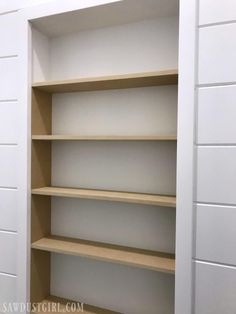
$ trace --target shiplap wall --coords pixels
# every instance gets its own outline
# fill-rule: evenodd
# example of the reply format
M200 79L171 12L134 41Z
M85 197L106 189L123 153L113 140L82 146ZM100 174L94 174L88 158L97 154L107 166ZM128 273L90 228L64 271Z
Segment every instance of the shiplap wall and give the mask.
M8 11L17 10L17 6L16 2L10 5L3 1L0 1L0 42L1 40L0 50L0 141L0 238L0 304L4 302L16 302L18 295L17 287L18 283L18 221L17 217L18 213L19 186L18 181L18 137L19 129L17 121L17 116L19 108L19 103L18 68L18 13Z
M230 314L236 312L236 301L235 297L236 285L236 256L235 252L236 242L235 226L236 222L236 134L235 126L236 106L236 64L235 60L236 50L236 2L232 0L199 0L199 23L198 64L197 69L198 73L197 90L198 95L196 125L197 130L196 139L197 168L196 177L196 216L195 235L196 243L194 255L195 275L195 297L194 314Z

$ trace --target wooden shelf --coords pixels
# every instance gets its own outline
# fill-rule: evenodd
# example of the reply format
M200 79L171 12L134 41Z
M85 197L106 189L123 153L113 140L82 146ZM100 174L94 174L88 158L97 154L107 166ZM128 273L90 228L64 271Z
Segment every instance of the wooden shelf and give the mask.
M129 203L144 204L160 206L169 207L176 207L176 198L173 196L168 196L148 194L134 193L127 192L107 191L102 190L80 189L73 188L53 187L42 187L38 188L32 189L32 194L52 196L65 197L77 198L90 199L104 200L122 202Z
M174 255L170 254L155 252L147 250L136 249L127 247L96 242L91 241L53 236L40 239L32 244L33 249L56 253L83 257L115 263L129 265L135 267L142 268L167 273L175 273L175 262Z
M80 302L76 301L69 300L53 296L49 296L38 305L39 309L39 310L32 311L31 313L38 314L51 314L52 312L50 309L53 309L53 306L56 306L58 312L53 312L53 313L57 314L62 313L69 313L67 314L74 313L95 314L122 314L117 312L116 312L96 307L91 305L83 304L83 311L82 313L81 306L82 306ZM71 311L69 311L69 307L73 305L78 306L78 309L79 310L75 311L73 306ZM48 309L49 311L45 312L44 308Z
M178 74L177 70L166 70L168 71L148 72L131 74L111 76L96 77L90 78L83 78L71 80L55 81L38 82L33 84L32 87L46 92L53 93L77 92L82 91L89 91L102 90L115 89L130 88L150 86L167 85L172 85L178 83Z
M33 135L32 140L56 141L176 141L178 137L174 136L86 136L66 135Z

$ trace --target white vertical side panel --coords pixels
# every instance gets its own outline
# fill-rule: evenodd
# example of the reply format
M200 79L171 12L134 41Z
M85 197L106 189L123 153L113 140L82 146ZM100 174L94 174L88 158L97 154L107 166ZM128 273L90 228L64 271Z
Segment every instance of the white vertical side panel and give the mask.
M49 44L50 42L47 36L44 35L38 31L34 29L32 29L32 36L33 40L32 45L32 61L33 65L32 66L34 70L32 74L32 82L49 80L50 78L50 46Z
M30 73L31 69L30 64L31 66L31 40L29 28L29 23L25 15L23 10L19 12L20 24L19 29L21 41L19 47L19 70L21 79L19 84L20 88L19 99L20 108L19 113L19 118L20 124L19 128L18 145L19 149L18 153L19 163L20 165L19 172L18 201L20 205L18 208L18 247L20 248L20 252L17 265L18 273L17 296L17 300L20 302L29 302L29 292L30 270L30 230L29 226L30 214L29 210L30 198L30 177L29 173L30 161L30 153L31 145L30 134L31 130L30 123L31 112L29 108L31 103L30 91L31 79Z
M235 0L199 0L200 4L199 21L200 25L215 23L217 23L227 21L231 21L236 20Z
M179 87L178 110L178 138L177 161L177 211L176 226L177 230L176 235L176 256L175 299L175 314L192 314L192 248L193 242L192 238L193 232L193 207L194 161L194 149L193 145L194 141L195 99L195 58L196 60L195 48L197 43L196 32L196 21L197 1L193 0L180 0L180 22L179 55Z
M199 84L214 84L236 82L236 64L235 60L236 50L236 41L235 37L236 29L236 24L232 24L228 24L217 26L205 27L199 29L199 66L198 70L199 78Z

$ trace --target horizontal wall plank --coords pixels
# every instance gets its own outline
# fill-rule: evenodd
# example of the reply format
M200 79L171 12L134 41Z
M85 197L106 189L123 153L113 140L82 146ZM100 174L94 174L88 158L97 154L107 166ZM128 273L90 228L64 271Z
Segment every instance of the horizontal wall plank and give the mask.
M234 20L236 20L235 0L200 0L199 5L199 24L202 25L212 23L216 23Z
M17 230L17 190L5 189L0 189L0 201L1 199L0 206L0 230L18 231Z
M17 243L17 234L13 233L4 232L0 231L0 250L1 254L0 263L0 272L12 274L16 275L17 271L17 250L18 252Z
M0 58L0 87L1 85L0 92L0 101L3 100L8 100L17 99L18 97L18 88L19 84L18 71L18 61L17 57L13 57L11 58Z
M196 280L195 285L195 309L194 313L199 314L226 314L236 313L236 300L235 296L236 286L236 268L230 267L226 267L209 264L196 263L195 276Z
M200 88L198 92L198 109L197 142L200 144L205 144L209 143L216 144L236 144L236 125L235 121L236 111L236 85L234 86L215 87L205 88Z
M199 68L198 70L199 84L216 84L234 82L236 81L236 64L235 60L236 50L236 41L235 37L236 29L236 24L229 24L225 25L215 26L203 28L199 30Z
M19 27L18 26L18 22L19 20L18 15L15 11L14 13L10 13L5 15L1 15L0 18L0 43L1 41L0 50L0 57L4 56L15 55L18 53L18 38L19 40L18 31ZM1 11L1 7L0 5L0 9ZM12 1L7 1L10 2Z
M202 202L216 203L223 204L236 204L236 195L235 191L236 181L236 147L216 147L199 147L197 153L197 201Z
M18 102L0 102L0 144L10 144L17 143L19 131L18 122L19 122L18 115Z
M17 10L23 6L21 5L24 5L26 1L24 0L10 0L12 1L6 0L1 0L0 7L0 14L6 13L10 11Z
M236 230L235 226L236 216L236 207L222 206L202 205L198 205L196 215L196 248L195 257L198 259L211 261L221 263L236 265Z
M18 156L17 152L18 152L17 146L13 145L0 145L0 166L1 164L0 171L0 187L5 187L16 188L18 185L18 175L17 177L18 169Z
M1 290L0 297L0 304L7 303L16 302L17 300L17 277L5 275L5 274L0 273L0 292Z

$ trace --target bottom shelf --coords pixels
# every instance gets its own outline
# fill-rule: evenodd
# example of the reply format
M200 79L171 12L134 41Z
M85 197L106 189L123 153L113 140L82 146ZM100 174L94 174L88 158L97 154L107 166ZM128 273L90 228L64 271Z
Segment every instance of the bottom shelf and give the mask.
M53 296L50 296L37 305L37 309L31 311L32 314L47 314L52 313L56 314L65 313L73 313L94 314L120 314L120 313L93 306L85 304L80 303L80 302L68 300Z

